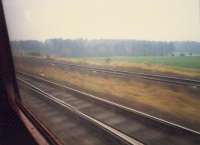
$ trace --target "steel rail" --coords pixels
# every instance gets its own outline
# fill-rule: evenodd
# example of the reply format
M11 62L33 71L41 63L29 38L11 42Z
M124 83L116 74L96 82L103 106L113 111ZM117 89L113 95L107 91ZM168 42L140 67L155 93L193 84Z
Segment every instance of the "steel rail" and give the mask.
M32 112L27 106L21 103L18 103L18 106L21 112L20 115L23 115L23 113L25 117L26 116L30 121L31 122L35 125L38 130L39 133L44 136L44 137L48 142L51 145L62 145L62 143L55 137L57 136L54 136L52 132L41 123L40 121ZM32 126L31 128L31 132L33 130Z
M110 126L96 119L81 112L77 109L69 104L57 98L56 98L50 94L42 90L26 81L20 78L17 78L19 81L25 84L33 89L33 91L34 91L42 95L48 99L63 107L68 110L69 110L75 114L80 116L82 118L86 120L104 130L111 135L116 137L116 138L120 140L126 144L135 145L143 145L145 144L125 134Z
M51 84L58 87L63 88L67 90L71 91L84 96L89 98L95 101L102 102L102 103L116 107L131 113L137 114L142 117L147 118L158 123L160 123L164 125L170 126L175 128L184 130L191 133L198 135L200 135L200 132L183 126L179 124L168 121L161 118L157 117L151 115L135 109L119 104L115 102L113 102L109 100L104 99L88 93L75 89L65 85L59 84L53 81L48 80L40 77L24 73L20 72L18 72L19 74L32 78L36 79L40 81L47 82L45 83Z
M177 77L164 75L153 74L145 73L130 71L125 71L119 70L109 69L94 67L85 66L77 64L66 63L56 62L49 61L49 63L56 65L61 65L68 66L84 70L94 71L99 72L107 73L124 77L130 77L137 76L141 78L150 80L154 81L158 81L172 84L177 85L184 85L191 86L200 87L200 80L190 79Z

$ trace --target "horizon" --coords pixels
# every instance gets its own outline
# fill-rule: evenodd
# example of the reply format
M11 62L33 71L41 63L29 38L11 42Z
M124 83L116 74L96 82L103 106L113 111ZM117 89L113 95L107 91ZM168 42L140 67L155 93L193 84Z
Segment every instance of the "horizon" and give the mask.
M16 41L37 41L44 42L48 40L54 39L69 40L86 40L90 41L97 40L106 40L121 41L128 41L126 40L131 41L141 41L156 42L167 42L165 43L170 42L191 42L200 43L200 41L190 40L153 40L137 39L129 39L121 38L123 39L117 38L97 38L91 39L93 38L89 39L91 38L70 38L54 37L50 37L52 38L43 39L45 40L32 39L28 39L14 40L10 40L11 42Z

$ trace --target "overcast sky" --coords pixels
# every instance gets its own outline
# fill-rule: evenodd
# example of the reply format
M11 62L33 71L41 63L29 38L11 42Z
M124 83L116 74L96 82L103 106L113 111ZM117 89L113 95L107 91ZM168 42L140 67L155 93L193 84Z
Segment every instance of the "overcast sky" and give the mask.
M189 40L200 41L200 19L199 0L3 0L4 7L6 14L6 19L8 26L10 38L13 40L22 40L33 39L42 40L53 37L72 38L86 38L90 39L101 38L126 39L135 39L158 40Z

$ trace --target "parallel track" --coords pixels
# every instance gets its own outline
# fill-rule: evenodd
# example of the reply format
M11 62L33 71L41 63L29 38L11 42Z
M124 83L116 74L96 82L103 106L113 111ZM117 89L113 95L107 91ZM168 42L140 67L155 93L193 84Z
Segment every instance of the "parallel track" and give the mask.
M53 96L45 92L25 81L19 78L20 91L22 96L22 103L29 108L32 112L44 125L48 130L48 132L51 132L52 136L59 141L59 144L74 145L80 144L87 145L141 145L145 145L144 144L128 136L109 126L81 112L72 106Z
M194 130L184 127L180 125L169 122L159 118L157 118L139 111L121 105L110 101L99 98L96 96L65 86L56 83L39 77L30 75L28 74L20 73L18 78L24 79L40 89L44 92L50 94L54 97L61 100L66 103L75 108L82 113L86 114L86 115L95 119L115 129L133 139L135 139L148 145L199 145L200 141L200 133Z
M175 85L182 85L187 86L200 87L200 80L192 79L183 78L177 77L172 76L162 75L155 74L145 73L130 71L125 71L113 69L109 69L97 67L91 67L84 65L86 66L76 64L68 63L64 63L51 61L47 61L51 64L59 66L68 67L72 67L81 70L95 71L96 72L105 73L121 77L138 77L149 80L162 82Z

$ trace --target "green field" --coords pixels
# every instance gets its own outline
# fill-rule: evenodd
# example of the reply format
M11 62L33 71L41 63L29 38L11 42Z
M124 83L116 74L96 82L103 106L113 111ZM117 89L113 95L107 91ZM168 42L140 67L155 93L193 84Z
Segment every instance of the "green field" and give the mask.
M123 58L128 60L128 62L138 63L155 64L171 66L177 67L190 68L196 69L200 69L200 56L172 56L174 57L170 56L165 56L167 57L141 57Z
M185 68L198 69L200 69L200 56L162 56L154 57L147 56L143 57L110 57L110 62L115 61L125 62L132 63L152 64L162 65L165 66L169 66ZM106 63L106 59L108 59L109 58L101 57L99 58L81 58L81 59L86 61L90 60L97 61L100 63Z

